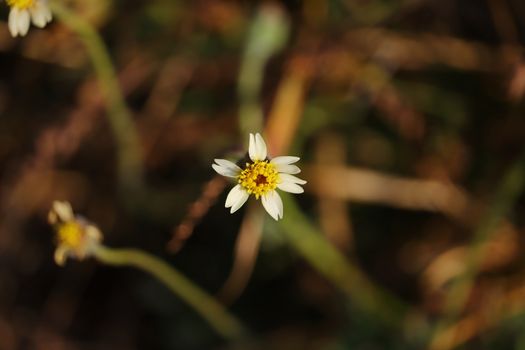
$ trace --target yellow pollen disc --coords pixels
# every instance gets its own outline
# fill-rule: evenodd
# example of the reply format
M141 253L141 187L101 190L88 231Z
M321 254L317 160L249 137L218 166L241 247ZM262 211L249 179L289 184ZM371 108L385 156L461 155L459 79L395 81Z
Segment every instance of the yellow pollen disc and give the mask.
M83 229L77 222L72 221L61 224L57 230L57 235L58 243L74 248L77 248L81 246L83 241Z
M36 0L7 0L7 4L11 7L17 8L23 10L23 9L27 9L33 7Z
M238 177L238 183L250 194L255 195L256 199L270 191L274 190L277 186L279 179L278 173L274 165L266 161L256 161L252 163L246 163L246 167L242 171Z

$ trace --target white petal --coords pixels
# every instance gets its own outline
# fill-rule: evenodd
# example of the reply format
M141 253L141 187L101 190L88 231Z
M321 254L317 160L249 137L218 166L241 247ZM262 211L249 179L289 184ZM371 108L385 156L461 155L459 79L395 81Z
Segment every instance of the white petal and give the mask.
M241 197L236 200L238 201L234 203L230 210L230 213L234 213L235 212L244 205L244 203L248 200L249 196L248 192L244 191L243 191Z
M18 35L18 28L16 23L18 15L18 11L19 12L17 8L11 8L8 18L8 28L12 36L15 37Z
M255 136L255 147L257 160L262 160L266 159L267 155L267 147L264 140L261 135L258 132Z
M255 138L253 134L251 132L249 135L249 149L248 147L249 155L250 159L253 161L257 160L256 157L256 151Z
M237 171L242 171L242 169L234 163L228 160L224 159L214 159L215 162L219 165L223 167Z
M281 156L273 158L270 162L273 164L278 165L287 165L292 164L296 162L301 159L299 157L291 156Z
M86 236L92 243L99 242L102 240L103 236L99 229L96 226L89 224L84 228Z
M215 171L221 175L229 177L236 177L242 170L242 169L232 162L224 159L214 159L217 164L213 164L212 167Z
M18 32L21 36L25 36L27 33L29 29L30 25L30 16L29 11L25 10L20 10L17 16L16 24L17 26Z
M263 206L268 213L274 220L278 220L279 216L278 215L277 209L274 203L269 199L268 195L263 195L261 198Z
M276 168L279 173L292 174L296 174L301 172L301 170L296 165L276 164Z
M299 185L295 183L289 182L284 182L277 185L278 188L284 191L297 194L305 192L304 191L304 189Z
M307 183L308 182L304 180L297 177L296 176L284 173L280 174L279 173L280 182L283 183L287 182L299 184L303 185Z
M48 0L41 0L40 3L41 3L44 10L42 10L42 12L45 16L46 21L49 22L52 20L52 13L48 3Z
M277 191L273 191L274 201L276 205L278 210L279 218L283 219L283 203L281 198Z
M72 208L69 202L63 201L54 201L53 204L52 209L56 214L60 220L61 222L65 222L70 221L74 219Z
M249 156L252 161L262 160L266 159L267 155L267 148L264 140L260 134L258 133L254 135L250 133L249 137Z
M24 10L21 10L17 8L13 7L10 11L8 21L8 27L11 34L14 38L18 35L24 36L27 32L29 28L30 20L28 11Z
M230 172L229 169L224 168L216 164L212 164L212 168L219 174L223 176L230 177L234 177L235 175Z
M237 185L231 189L226 199L225 205L226 209L231 207L231 209L230 213L232 213L239 209L246 201L248 199L249 195L240 185Z
M69 248L64 245L59 245L55 250L54 255L54 259L57 265L62 266L64 266L67 258L70 254L70 248Z
M232 206L242 194L242 187L238 184L231 189L228 194L225 203L225 207L228 208Z
M38 27L43 28L51 20L52 16L51 12L47 4L47 2L43 1L37 1L34 6L30 8L31 18L34 25Z
M52 13L47 0L41 0L41 2L45 8L46 11L44 11L47 22L50 22L52 19Z
M281 198L275 191L271 191L261 197L263 206L270 216L275 220L279 220L279 218L282 218L283 207Z
M31 11L31 15L32 23L36 26L40 28L44 28L47 23L44 16L39 12L33 11Z

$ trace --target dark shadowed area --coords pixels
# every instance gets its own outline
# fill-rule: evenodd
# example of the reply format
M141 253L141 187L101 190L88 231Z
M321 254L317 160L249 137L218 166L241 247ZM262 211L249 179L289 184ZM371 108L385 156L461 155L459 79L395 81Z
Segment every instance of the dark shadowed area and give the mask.
M300 1L56 0L70 15L57 13L45 29L31 27L26 37L11 38L7 25L10 8L0 1L0 330L0 349L66 350L71 349L225 349L328 349L433 349L525 349L525 218L525 101L525 2L521 0L310 0ZM57 238L46 218L54 200L70 201L76 212L99 226L107 247L134 247L161 258L226 307L249 330L242 338L224 339L185 301L152 276L138 269L108 265L94 259L69 259L63 268L53 261ZM271 156L297 155L306 193L284 197L284 219L275 222L254 197L233 215L223 206L232 183L211 169L215 158L239 160L246 156L249 133L263 133Z

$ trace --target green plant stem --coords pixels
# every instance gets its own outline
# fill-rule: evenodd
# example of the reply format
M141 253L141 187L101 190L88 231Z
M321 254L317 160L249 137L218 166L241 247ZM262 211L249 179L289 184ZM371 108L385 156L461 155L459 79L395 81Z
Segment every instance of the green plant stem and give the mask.
M301 212L289 194L283 194L283 203L286 211L284 219L280 222L289 244L319 272L336 286L351 297L357 306L366 311L372 312L380 319L389 325L398 326L407 314L408 308L391 295L381 290L376 286L355 266L340 252L328 242L325 238L309 221Z
M289 27L288 20L285 15L279 8L268 5L260 8L251 25L249 30L238 78L239 116L239 127L243 140L248 133L255 132L261 132L263 128L263 112L260 106L260 96L264 75L264 69L269 59L283 48L288 37L289 31Z
M118 156L118 169L120 184L125 189L136 188L142 183L142 158L136 130L130 113L122 96L120 88L110 57L100 36L90 23L70 10L59 1L51 1L50 5L54 15L73 31L77 33L84 44L90 57L100 85L102 92L107 104L109 122L116 140Z
M243 335L243 328L239 321L233 316L219 303L212 297L198 287L176 270L163 261L149 254L137 249L113 249L101 245L94 249L93 253L96 259L107 265L135 267L149 273L158 279L168 287L173 293L177 295L192 307L220 334L226 338L232 339L237 338Z

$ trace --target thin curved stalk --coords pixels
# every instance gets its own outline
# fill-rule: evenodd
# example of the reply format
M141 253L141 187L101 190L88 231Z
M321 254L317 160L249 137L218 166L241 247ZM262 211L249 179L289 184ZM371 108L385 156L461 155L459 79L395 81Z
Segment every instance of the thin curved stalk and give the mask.
M116 140L118 155L118 171L120 184L124 189L135 188L139 186L142 180L142 158L136 130L129 110L125 102L108 52L100 36L90 23L69 9L58 1L52 1L50 4L53 14L80 37L85 46L90 57L102 91L107 104L109 122Z
M197 312L220 334L224 337L230 339L238 338L244 334L244 329L239 321L226 310L224 306L219 303L212 297L195 285L178 271L166 263L156 257L137 249L113 249L101 245L96 247L93 252L93 256L102 263L115 266L126 266L135 267L151 274L168 287L171 291L182 299L187 303Z
M290 195L284 193L282 197L286 213L284 219L280 222L289 244L320 273L341 290L350 296L357 306L364 310L372 313L382 321L393 326L400 326L409 309L400 301L375 285L360 270L329 242L325 238L309 221L301 212Z

